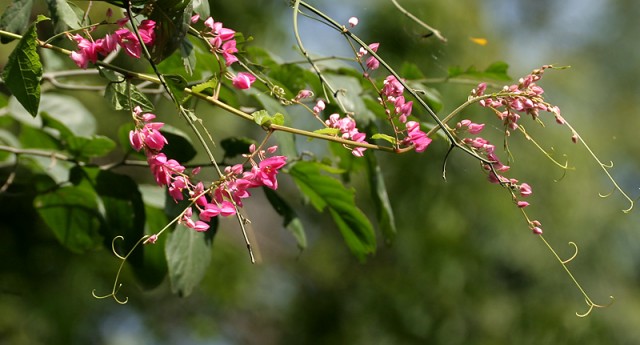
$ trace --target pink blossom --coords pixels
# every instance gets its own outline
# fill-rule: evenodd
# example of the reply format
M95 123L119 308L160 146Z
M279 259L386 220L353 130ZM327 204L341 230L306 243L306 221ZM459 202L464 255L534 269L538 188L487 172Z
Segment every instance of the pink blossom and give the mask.
M141 47L140 43L137 38L132 32L127 29L123 28L115 31L115 35L119 45L124 49L127 54L131 56L136 58L140 58L141 54Z
M378 52L377 51L379 47L379 43L375 42L377 43L372 43L367 46L374 52Z
M144 241L144 244L151 243L149 244L154 244L156 243L158 239L158 235L156 234L154 234L150 236Z
M150 45L154 43L155 39L155 33L154 29L156 24L155 21L146 19L146 20L141 21L141 23L138 27L138 32L142 40L146 45Z
M538 235L544 234L543 233L543 231L541 227L533 227L532 230L533 234Z
M253 82L255 82L256 78L255 76L249 73L243 72L239 72L232 80L232 85L238 89L245 90L250 88Z
M95 44L98 52L102 55L105 56L109 54L114 51L117 47L117 40L115 36L110 34L108 34L103 38L96 40Z
M223 57L225 61L226 66L229 66L234 63L238 61L238 59L234 54L238 52L238 50L236 47L236 42L235 40L231 40L222 44L222 51Z
M317 114L325 109L325 104L322 100L318 100L316 104L313 108L313 111L316 115Z
M198 14L194 14L191 18L191 23L197 23L200 18L200 15Z
M427 134L421 131L419 123L414 121L410 121L406 123L407 132L407 136L404 141L411 144L415 147L416 152L423 152L433 140L425 135Z
M313 97L313 92L305 89L306 90L300 90L296 96L295 99L296 101L300 101L300 100Z
M349 26L353 28L353 27L357 26L358 22L358 18L356 17L350 17L348 21L349 25Z
M524 197L526 197L532 194L532 190L530 186L526 183L522 183L519 187L520 195Z
M522 208L524 208L530 205L528 202L524 201L518 201L517 203L517 207Z
M404 91L404 88L400 82L393 75L389 75L384 81L384 84L382 92L384 96L391 97L397 97L401 96Z
M205 222L201 221L197 220L199 221L196 221L193 227L193 229L199 232L204 232L208 230L210 226Z
M380 63L379 62L375 57L371 56L366 60L366 64L367 68L371 70L375 70L379 68Z

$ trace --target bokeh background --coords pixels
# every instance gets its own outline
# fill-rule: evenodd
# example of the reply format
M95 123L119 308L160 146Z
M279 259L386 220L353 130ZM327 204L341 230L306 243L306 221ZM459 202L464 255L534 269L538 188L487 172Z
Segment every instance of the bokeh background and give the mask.
M577 242L581 252L569 266L595 302L608 303L612 294L616 303L581 319L574 313L587 311L582 296L550 252L528 229L506 192L486 182L475 161L457 152L448 161L446 182L440 170L448 147L443 140L435 141L426 153L400 156L377 154L385 175L399 231L392 245L380 244L377 253L362 264L351 255L333 225L300 203L294 204L305 221L310 246L301 253L275 213L262 205L260 194L247 205L261 262L252 266L233 222L223 222L214 242L212 263L202 284L186 299L171 294L168 281L151 291L138 289L130 273L125 271L123 294L130 298L126 306L91 297L92 289L109 290L119 262L106 250L80 255L69 253L44 229L30 227L29 214L0 212L0 343L15 344L632 344L640 343L640 234L637 229L638 211L622 212L629 204L616 192L606 199L598 196L612 192L612 184L584 147L570 143L570 131L549 121L546 128L528 127L540 143L576 170L562 171L531 145L515 138L510 142L514 157L512 175L534 186L529 213L544 223L545 236L565 259L574 253L568 242ZM326 0L312 2L342 23L356 15L361 23L354 31L369 42L381 42L379 53L394 65L411 60L430 78L443 78L451 66L484 68L498 59L510 64L510 75L516 79L545 63L572 68L547 72L541 83L546 93L604 162L614 161L611 173L632 197L638 196L639 109L639 2L627 0L516 1L512 0L402 1L402 5L448 37L444 44L401 15L389 1ZM210 2L213 18L256 38L254 44L278 53L284 59L300 59L295 52L288 1L238 0ZM346 55L350 51L342 39L316 22L302 18L301 34L308 49L318 55ZM112 120L126 121L126 114L111 114L98 94L86 94L80 101L98 117L99 133L113 133ZM473 84L432 83L440 91L445 114L465 100ZM237 120L211 110L216 129L224 135L238 128ZM363 181L353 180L362 208L371 211ZM487 113L470 109L463 116L482 121ZM484 130L499 139L500 129L495 122ZM292 183L283 175L283 192L293 192ZM0 46L3 65L12 46ZM487 45L475 44L471 38L487 38Z

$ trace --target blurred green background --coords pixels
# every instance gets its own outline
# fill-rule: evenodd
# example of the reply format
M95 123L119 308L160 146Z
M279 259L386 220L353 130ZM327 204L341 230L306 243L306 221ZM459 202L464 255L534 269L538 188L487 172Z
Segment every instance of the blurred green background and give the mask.
M0 343L21 344L640 344L640 247L637 209L625 215L626 201L616 193L604 200L597 195L610 193L614 188L584 148L570 142L570 131L549 121L544 129L527 126L545 148L553 148L555 156L576 168L564 174L531 145L515 137L510 141L515 160L511 176L530 183L535 190L528 213L543 223L546 237L565 259L574 253L568 241L576 241L581 251L570 267L596 303L608 303L610 294L617 300L610 308L596 310L587 318L577 318L574 313L587 311L581 295L541 240L532 235L505 191L486 182L475 161L456 151L447 162L447 182L440 177L447 144L437 140L425 153L400 156L377 154L385 175L399 231L392 246L380 245L376 254L363 264L352 257L332 224L300 204L295 204L305 221L310 247L301 253L275 213L263 204L261 194L246 204L262 262L251 266L239 233L231 221L223 221L214 243L213 262L202 284L191 297L183 299L171 294L167 281L152 291L139 290L129 272L124 273L122 294L130 297L127 306L91 297L91 290L109 291L119 262L107 250L81 255L66 252L46 230L29 226L36 215L12 212L21 205L0 205ZM361 19L354 31L369 42L381 42L379 53L395 66L406 60L416 63L429 78L444 77L449 66L484 68L498 59L510 64L510 75L517 79L543 64L570 65L570 69L546 72L542 82L548 101L561 107L563 116L578 130L604 162L614 161L613 175L632 198L638 194L638 79L640 2L626 0L516 1L512 0L402 1L402 5L444 34L449 41L445 45L397 12L390 1L324 0L313 3L344 24L351 15ZM213 18L256 39L255 43L290 59L296 59L288 1L238 0L232 2L210 1ZM318 23L303 19L302 34L308 49L320 55L348 55L348 47L341 38ZM112 120L126 121L128 114L110 114L96 93L81 100L98 118L100 133L113 133ZM441 93L445 114L465 100L473 84L433 84ZM239 122L221 114L212 116L222 137L236 130ZM371 212L363 181L353 180L361 207ZM473 107L462 114L481 123L487 113ZM500 130L493 121L485 130L499 143ZM281 180L285 193L294 189L285 175ZM12 46L0 46L3 64ZM487 38L485 47L472 42L471 37Z

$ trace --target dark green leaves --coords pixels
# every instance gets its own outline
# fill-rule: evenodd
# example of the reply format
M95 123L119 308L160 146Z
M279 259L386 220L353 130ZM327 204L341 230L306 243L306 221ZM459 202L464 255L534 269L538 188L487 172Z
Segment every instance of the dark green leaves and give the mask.
M153 5L153 9L149 17L157 23L156 30L156 39L150 53L153 61L159 63L174 52L181 44L189 27L192 10L192 0L158 0Z
M366 255L374 252L376 243L375 234L373 227L367 218L355 204L353 190L345 188L338 180L321 173L324 165L314 162L298 162L291 168L289 172L302 193L307 197L312 205L319 211L328 209L349 248L360 260L364 260Z
M46 17L39 16L35 23L32 24L9 57L8 63L4 70L2 75L4 83L9 90L25 109L34 117L37 115L40 101L40 83L42 76L43 70L37 50L38 44L37 45L36 25L38 22L46 19Z
M278 193L271 189L262 187L268 200L276 212L283 217L283 226L292 233L297 242L298 247L302 250L306 248L307 244L306 235L302 224L296 213L291 207Z
M85 189L77 187L63 187L42 195L37 196L34 201L34 206L38 213L45 223L53 232L58 240L71 251L79 253L98 247L102 243L99 231L101 224L101 218L98 209L98 205L94 194Z
M30 15L34 0L14 0L12 4L7 7L0 19L0 29L6 31L18 34L23 34L25 31L29 22ZM9 42L12 40L3 36L0 40L3 44Z
M124 82L110 82L105 91L105 98L114 110L125 110L129 111L132 107L140 106L143 111L148 112L153 110L153 105L142 92L141 92L132 84ZM131 97L131 107L129 104L129 94Z
M200 282L204 276L211 260L211 240L206 238L206 233L202 232L198 232L179 224L176 228L173 233L167 235L168 237L165 249L171 286L173 292L185 297L191 294L193 290ZM207 231L216 231L211 228Z

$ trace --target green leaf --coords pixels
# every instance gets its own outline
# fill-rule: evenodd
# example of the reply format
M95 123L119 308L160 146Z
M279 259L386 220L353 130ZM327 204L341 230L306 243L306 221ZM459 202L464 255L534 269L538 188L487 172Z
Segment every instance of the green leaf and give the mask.
M372 225L363 213L355 204L355 193L353 189L346 189L337 179L321 174L322 164L314 162L298 162L290 168L289 173L300 190L309 200L316 210L321 211L327 208L340 231L347 245L353 254L361 260L365 259L367 255L374 252L376 246L375 233Z
M47 4L51 18L53 22L55 32L58 33L66 31L68 28L75 29L79 29L80 25L79 24L80 20L73 9L66 0L46 0Z
M202 18L206 18L210 16L210 8L209 1L207 0L194 0L193 3L193 12L197 14Z
M249 148L251 144L255 144L255 141L252 139L244 137L232 137L221 140L220 144L225 152L224 158L233 158L240 155L249 153Z
M396 138L389 135L384 134L380 133L376 133L371 136L372 139L379 139L384 140L390 143L395 145L396 143Z
M99 234L99 230L101 226L102 219L98 211L98 206L96 200L96 195L92 192L83 188L77 187L63 187L42 195L37 196L34 200L34 206L39 215L47 226L52 230L59 242L72 251L78 253L97 248L102 243L102 239Z
M168 158L177 160L178 161L184 163L189 161L195 157L197 153L190 138L186 133L179 129L170 125L165 124L161 129L161 132L167 140L168 144L164 146L163 151Z
M26 30L28 26L34 0L13 0L12 4L7 7L0 18L0 30L6 31L22 35ZM0 40L1 43L7 43L14 40L3 36Z
M370 194L376 210L377 221L386 243L390 244L393 240L397 232L394 215L389 198L381 169L377 162L375 154L373 152L365 155L370 189L371 189Z
M172 54L182 43L189 28L192 11L192 0L158 0L153 3L152 11L148 18L156 21L156 38L150 52L152 59L155 63L159 63Z
M340 133L340 129L338 128L324 128L316 130L315 130L312 132L319 134L323 134L332 136L336 135Z
M197 286L203 278L210 263L211 259L211 246L212 242L207 236L205 232L198 232L192 229L186 228L183 224L178 224L173 232L167 235L168 237L165 248L169 275L172 291L182 297L185 297L191 294L195 286ZM210 228L208 232L215 231L215 229Z
M268 200L276 212L283 217L283 226L288 230L289 230L296 240L299 249L304 250L307 246L307 241L305 232L302 223L296 213L291 207L278 193L271 189L263 187L263 190Z
M149 112L154 110L153 105L144 94L139 91L136 86L127 82L112 82L107 85L104 96L114 110L123 110L130 111L131 109L129 101L129 93L127 88L130 88L132 107L140 106L144 112Z
M116 144L114 141L109 138L104 136L95 135L89 138L74 136L67 138L67 147L70 153L79 160L85 160L89 158L105 156L115 148Z
M165 75L164 77L168 87L171 92L180 104L184 98L184 89L189 85L186 79L180 75L173 74L171 75Z
M247 92L262 104L267 113L278 114L278 113L283 114L285 121L288 116L284 107L276 100L263 93L251 88ZM288 157L297 157L298 155L297 149L295 143L295 138L293 134L282 131L276 131L273 135L278 141L279 145L279 149L282 154Z
M271 121L271 117L267 111L265 110L261 110L254 112L251 114L253 117L255 123L261 126L267 124Z
M344 106L347 110L354 113L352 117L357 121L359 126L365 126L375 117L373 113L369 111L361 96L363 92L359 79L351 76L338 75L330 73L325 73L324 76L328 81L337 91L337 98Z
M418 79L422 79L425 78L424 75L418 66L412 63L408 62L404 62L401 67L400 70L399 74L404 78L408 80Z
M436 113L443 109L443 105L440 94L437 89L424 85L424 84L412 81L408 81L407 84L417 92L426 102L429 107Z
M70 137L74 135L72 131L61 121L52 116L47 112L41 112L42 122L43 127L46 127L54 129L59 132L59 138L64 139Z
M37 41L36 24L40 21L45 19L40 15L37 21L33 23L14 49L9 58L2 75L5 85L13 95L20 103L33 117L37 116L40 99L40 85L43 69L37 50L38 45Z

